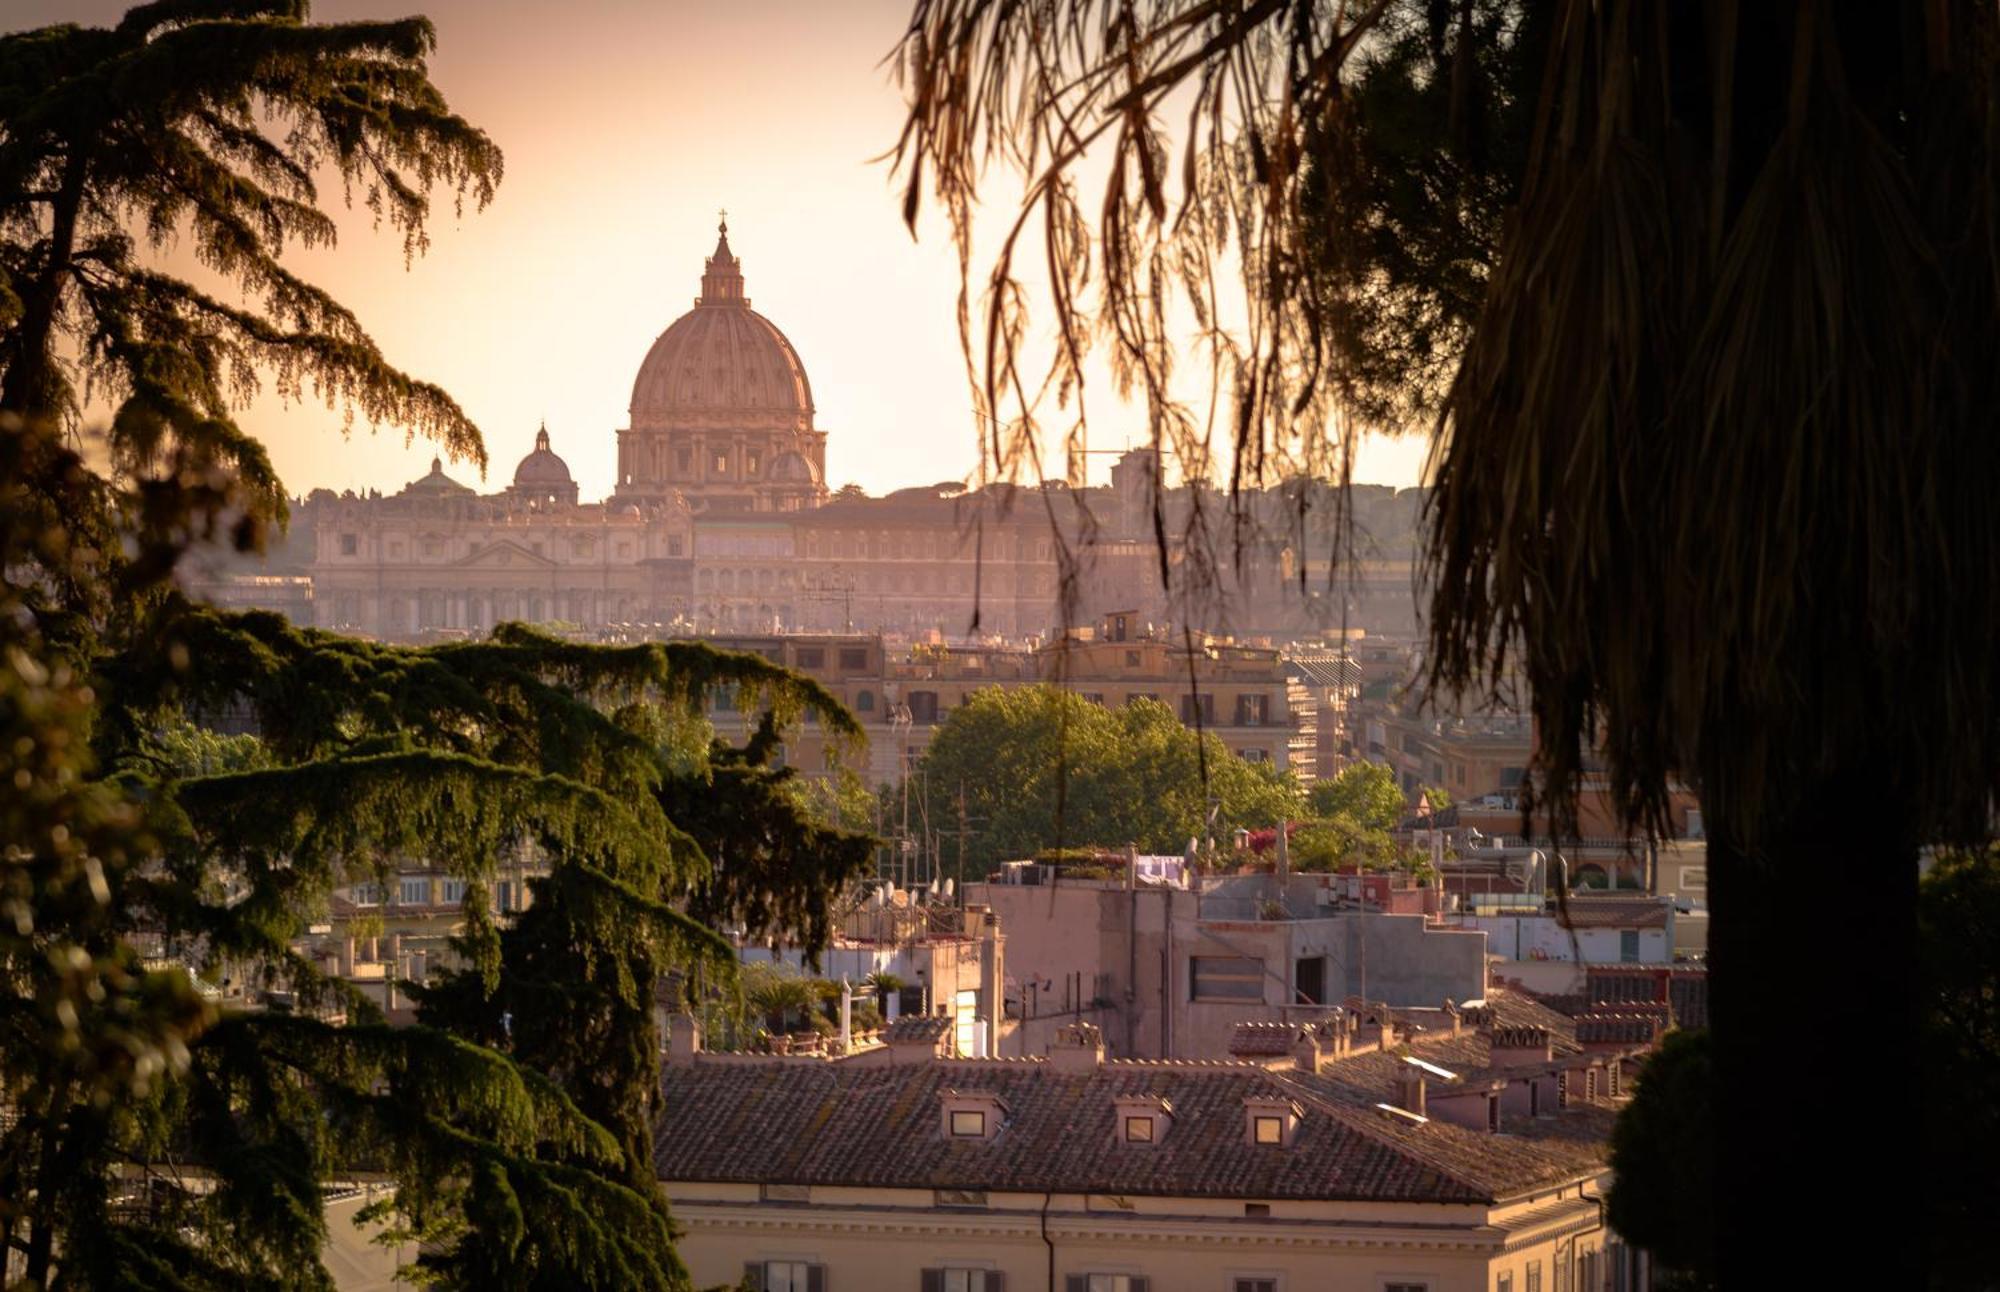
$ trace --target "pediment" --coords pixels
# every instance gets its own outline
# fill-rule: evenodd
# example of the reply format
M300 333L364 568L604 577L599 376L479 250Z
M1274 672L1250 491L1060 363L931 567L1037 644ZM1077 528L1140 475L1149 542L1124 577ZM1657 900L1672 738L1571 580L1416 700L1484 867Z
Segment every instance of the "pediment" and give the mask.
M488 544L453 563L460 568L550 568L556 563L548 557L537 553L510 539Z

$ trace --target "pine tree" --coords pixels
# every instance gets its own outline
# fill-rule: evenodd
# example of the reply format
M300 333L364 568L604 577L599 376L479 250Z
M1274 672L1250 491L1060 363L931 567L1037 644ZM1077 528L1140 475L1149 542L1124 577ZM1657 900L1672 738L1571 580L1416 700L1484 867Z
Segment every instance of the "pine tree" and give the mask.
M395 1190L372 1212L421 1244L423 1265L447 1287L683 1287L645 1133L657 1043L651 1009L669 969L732 963L707 921L826 930L830 895L865 859L866 841L823 830L775 795L787 775L771 763L784 729L808 712L840 742L855 724L825 692L762 661L685 644L593 649L509 629L484 642L405 650L294 629L276 617L201 611L167 593L165 577L188 544L223 534L248 547L284 509L264 450L232 420L261 375L484 463L479 433L446 394L389 366L350 311L281 265L284 250L333 238L318 186L334 177L420 253L433 190L484 205L501 175L500 152L446 107L423 66L434 36L423 19L315 26L301 0L162 0L106 31L62 26L0 38L0 797L0 1233L28 1288L325 1288L323 1184L361 1171L386 1175ZM395 1029L291 948L335 886L387 876L400 859L421 859L468 881L465 965L426 997L423 1026ZM499 928L486 889L497 859L526 847L548 865L530 918ZM253 303L230 305L156 269L149 253L176 235ZM203 998L187 969L296 993L298 1012L223 1011ZM713 744L702 706L721 689L765 721L744 750ZM101 472L81 452L84 390L112 399ZM240 708L256 717L257 741L216 741L188 729ZM671 815L702 803L698 840Z
M270 615L231 616L169 604L146 640L107 668L103 743L116 759L173 716L247 703L264 735L265 765L151 785L172 812L157 867L123 894L132 920L204 964L257 965L262 984L292 991L307 1006L343 1005L349 1021L267 1014L231 1016L196 1041L186 1086L158 1116L194 1162L232 1164L226 1189L175 1203L173 1227L100 1220L131 1252L187 1254L174 1229L266 1236L268 1252L230 1245L240 1275L317 1269L319 1183L357 1170L387 1172L397 1190L377 1211L424 1244L423 1264L450 1286L671 1288L685 1283L651 1165L650 1110L657 1079L656 993L669 973L699 965L726 978L733 953L699 915L768 934L782 924L824 939L833 896L867 864L869 840L822 829L774 791L787 774L764 765L784 727L809 711L839 743L859 734L851 717L822 689L761 660L688 643L588 648L509 626L487 642L400 649L299 630ZM462 967L422 994L422 1027L392 1031L288 947L333 885L392 881L396 858L420 858L469 882ZM549 863L530 908L503 930L487 914L495 863L526 837ZM711 743L700 706L720 688L763 718L745 750ZM147 1146L111 1134L98 1139L100 1176ZM695 827L717 851L714 861L669 810L699 800L710 809ZM131 1280L130 1266L104 1271L107 1281Z

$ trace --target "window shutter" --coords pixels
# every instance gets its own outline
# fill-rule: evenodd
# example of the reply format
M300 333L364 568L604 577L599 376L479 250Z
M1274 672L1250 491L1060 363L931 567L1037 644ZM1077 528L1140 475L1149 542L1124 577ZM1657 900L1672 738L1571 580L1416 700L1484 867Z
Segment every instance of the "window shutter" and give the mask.
M1131 1292L1149 1292L1149 1278L1145 1276L1132 1276L1129 1281Z
M997 1270L988 1270L985 1275L984 1286L984 1292L1005 1292L1005 1275L1003 1271Z
M943 1278L943 1270L934 1268L929 1268L921 1270L921 1292L942 1292Z
M826 1270L825 1266L818 1264L808 1266L807 1292L826 1292Z
M742 1286L752 1292L763 1292L765 1285L763 1264L758 1262L746 1263L743 1277Z
M1066 1276L1065 1282L1066 1292L1089 1292L1088 1275L1073 1274Z

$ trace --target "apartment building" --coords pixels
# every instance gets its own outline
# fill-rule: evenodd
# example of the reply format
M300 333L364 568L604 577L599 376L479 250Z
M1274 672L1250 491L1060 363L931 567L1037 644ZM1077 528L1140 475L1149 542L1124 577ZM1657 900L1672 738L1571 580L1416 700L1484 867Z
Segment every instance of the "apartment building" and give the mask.
M1238 1023L1310 1020L1352 994L1405 1007L1478 999L1486 989L1487 936L1481 931L1438 927L1421 914L1388 914L1342 903L1338 875L1246 876L1209 879L1199 890L1166 883L1066 878L1050 869L1020 867L1009 878L1047 881L966 883L967 900L991 910L1006 938L1011 972L1005 986L1010 1024L999 1052L1018 1056L1046 1053L1064 1026L1082 1019L1101 1028L1114 1052L1124 1058L1200 1059L1221 1055Z
M877 634L779 634L706 638L720 648L755 653L815 679L837 696L862 724L868 745L856 768L873 784L890 784L925 751L939 724L981 688L1055 684L1111 708L1148 697L1166 705L1188 726L1217 736L1234 754L1249 760L1289 766L1294 727L1287 694L1286 667L1277 650L1197 637L1189 643L1139 622L1135 612L1113 612L1103 622L1036 647L914 645L897 648ZM822 729L809 723L787 741L786 759L810 775L828 770L831 752ZM731 700L721 696L712 717L721 725L731 720Z
M1401 1055L1301 1030L1284 1061L1133 1062L1108 1059L1097 1028L1074 1022L1047 1058L960 1060L921 1050L836 1061L674 1052L664 1069L654 1164L683 1231L677 1247L697 1286L740 1283L774 1292L1005 1292L1005 1288L1095 1292L1297 1292L1338 1287L1383 1292L1519 1292L1647 1287L1646 1263L1604 1225L1605 1140L1618 1098L1609 1084L1568 1080L1569 1071L1603 1071L1608 1059L1555 1049L1549 1036L1502 1036L1498 1047L1460 1036ZM1462 1073L1426 1056L1460 1061Z

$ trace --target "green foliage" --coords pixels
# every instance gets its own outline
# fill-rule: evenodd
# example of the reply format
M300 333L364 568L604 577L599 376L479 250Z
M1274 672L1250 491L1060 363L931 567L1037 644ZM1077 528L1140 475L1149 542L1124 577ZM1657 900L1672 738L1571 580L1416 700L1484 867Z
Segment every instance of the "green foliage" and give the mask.
M1359 129L1333 122L1307 141L1307 168L1299 199L1300 230L1339 352L1349 399L1370 424L1409 425L1437 409L1485 297L1504 218L1518 196L1554 8L1515 0L1481 0L1459 5L1392 3L1387 7L1348 90Z
M1383 832L1394 830L1408 814L1408 806L1392 769L1382 764L1364 761L1351 764L1331 779L1313 784L1307 796L1307 808L1316 817L1342 819L1361 829Z
M232 412L268 375L285 398L313 397L438 440L453 454L485 463L478 431L445 392L392 368L348 309L283 266L284 251L332 244L337 230L319 188L330 177L404 238L406 254L422 251L435 187L484 207L502 174L501 154L486 137L450 111L426 73L435 33L425 19L311 25L299 0L176 0L136 7L112 30L62 26L0 36L0 414L74 429L85 390L114 402L102 449L110 474L73 470L59 449L37 450L15 462L25 521L65 540L36 558L47 578L22 580L25 600L71 632L102 625L113 589L139 593L159 580L184 542L225 532L246 547L284 513L282 491L261 445L238 428ZM177 240L244 299L212 295L157 268L152 252Z
M1936 1200L1932 1223L1934 1273L1943 1286L1978 1287L1991 1282L1993 1263L1988 1233L1992 1216L2000 1213L2000 1183L1990 1165L2000 1158L2000 1106L1988 1094L2000 1065L2000 985L1996 985L1995 966L2000 964L2000 850L1990 847L1941 857L1920 885L1918 914L1924 1123L1928 1151L1925 1187Z
M1349 817L1337 816L1304 824L1292 834L1288 842L1289 863L1293 869L1304 872L1331 872L1353 866L1366 870L1383 869L1395 863L1398 853L1386 831L1361 825Z
M976 877L1004 860L1034 856L1048 847L1138 845L1142 851L1179 854L1193 837L1224 836L1237 827L1262 828L1299 815L1299 791L1290 774L1236 757L1211 733L1198 740L1165 705L1145 699L1111 711L1059 688L988 688L975 693L941 724L918 767L917 782L928 794L928 816L935 828L955 829L962 801L969 832L965 848L966 872ZM1210 798L1217 804L1213 825L1207 822Z
M1608 1219L1615 1230L1669 1268L1704 1278L1713 1273L1715 1234L1713 1108L1714 1069L1707 1031L1672 1031L1646 1063L1633 1098L1620 1113L1612 1135L1612 1166L1616 1176L1608 1201Z
M775 1034L790 1032L807 1025L807 1020L815 1013L821 998L813 983L782 963L759 961L745 965L742 970L742 989L745 1002L758 1014L767 1030Z
M286 1151L322 1142L309 1117L290 1122L297 1144L257 1139L301 1105L299 1076L196 992L183 965L206 969L246 946L286 974L272 894L297 880L271 855L250 862L264 886L190 872L184 857L196 829L174 788L265 769L269 756L252 743L197 735L168 708L106 729L92 657L145 639L139 621L187 544L225 534L248 547L284 509L266 454L231 418L264 371L287 397L311 392L480 457L479 434L445 395L390 368L348 311L280 266L281 251L332 237L315 185L333 174L419 249L434 186L485 202L500 171L498 150L448 110L425 76L432 31L422 20L313 27L298 0L173 0L137 7L112 31L66 26L0 36L0 570L0 911L0 1237L25 1288L321 1286L316 1161ZM212 1193L153 1195L147 1211L109 1206L121 1167L194 1155L222 1172ZM175 238L246 300L229 303L158 271L147 254ZM79 417L83 393L111 401L112 419L87 455ZM339 1046L314 1047L311 1059L355 1075L370 1060ZM231 1066L250 1054L264 1067L253 1077Z

